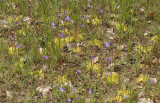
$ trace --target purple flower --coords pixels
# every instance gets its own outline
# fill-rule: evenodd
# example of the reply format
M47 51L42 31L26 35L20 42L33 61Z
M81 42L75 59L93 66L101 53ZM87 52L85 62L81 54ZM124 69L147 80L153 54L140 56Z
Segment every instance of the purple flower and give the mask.
M103 10L102 9L99 10L102 14Z
M78 69L76 73L77 74L81 73L80 69L79 71Z
M13 36L9 36L10 40L12 37Z
M61 92L65 92L65 89L64 89L60 87L61 88L59 88Z
M92 94L93 92L90 88L89 90L89 94Z
M92 56L91 58L93 61L95 57Z
M111 58L107 58L109 59L107 60L111 62Z
M64 12L67 14L70 12L66 11Z
M16 36L16 33L14 33L14 36Z
M119 12L122 13L122 11Z
M53 21L52 26L54 28L56 28L56 25Z
M59 35L62 37L66 36L62 33Z
M85 16L82 16L82 19L85 19Z
M71 99L68 99L64 102L71 102Z
M81 25L84 29L84 24L82 24Z
M107 76L110 74L107 72L104 74Z
M19 48L20 48L20 44L17 44L16 47Z
M106 43L108 42L105 43L106 47L110 46L110 43Z
M65 19L67 21L69 21L69 16L66 16Z
M24 44L23 46L22 44L21 48L25 48Z
M149 82L150 85L152 83L150 79Z
M42 56L43 58L48 59L48 56Z

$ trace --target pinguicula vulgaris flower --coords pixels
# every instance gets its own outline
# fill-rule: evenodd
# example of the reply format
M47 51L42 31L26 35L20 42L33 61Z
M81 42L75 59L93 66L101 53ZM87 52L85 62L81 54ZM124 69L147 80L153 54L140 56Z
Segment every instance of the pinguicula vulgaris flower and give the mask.
M99 10L102 14L103 10L102 9Z
M52 26L54 28L56 28L56 25L53 21Z
M59 88L61 92L65 92L65 89L64 89L60 87L61 88Z
M81 25L84 29L84 24L82 24Z
M26 47L24 45L20 45L22 46L20 47L24 49Z
M80 74L82 72L79 70L77 70L76 74Z
M90 88L89 90L89 94L92 94L93 92Z
M96 58L92 56L91 59L94 60Z
M85 16L82 16L82 19L85 19Z
M109 47L110 45L110 43L106 43L108 42L105 43L106 47Z
M69 16L66 16L65 19L67 21L69 21Z
M65 35L62 33L59 35L63 38Z
M65 14L68 14L70 12L66 11L65 10Z
M104 74L107 76L110 74L107 72Z
M48 56L42 56L43 58L48 59Z
M73 100L70 99L68 99L64 102L71 102Z
M17 44L16 47L19 48L20 48L20 44Z
M12 37L13 36L9 36L10 40Z
M108 61L111 62L111 58L108 58Z

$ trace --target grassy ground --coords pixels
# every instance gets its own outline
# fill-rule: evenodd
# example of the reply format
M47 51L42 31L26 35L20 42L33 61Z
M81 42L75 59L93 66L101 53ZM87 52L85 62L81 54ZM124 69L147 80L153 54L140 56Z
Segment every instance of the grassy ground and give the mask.
M3 103L32 103L62 103L66 102L79 103L160 103L160 22L160 2L157 0L1 0L0 3L0 102Z

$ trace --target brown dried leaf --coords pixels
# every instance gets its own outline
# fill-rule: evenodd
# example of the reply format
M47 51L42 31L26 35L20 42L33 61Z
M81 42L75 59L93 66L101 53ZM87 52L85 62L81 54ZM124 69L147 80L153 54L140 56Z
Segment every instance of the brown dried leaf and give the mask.
M96 57L92 60L92 64L94 64L98 62L99 57L98 56Z

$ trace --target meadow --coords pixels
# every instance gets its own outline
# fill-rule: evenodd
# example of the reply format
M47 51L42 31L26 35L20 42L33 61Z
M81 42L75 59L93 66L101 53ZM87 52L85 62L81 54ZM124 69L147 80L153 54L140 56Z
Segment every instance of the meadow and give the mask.
M160 0L0 0L0 103L83 103L160 103L160 9Z

